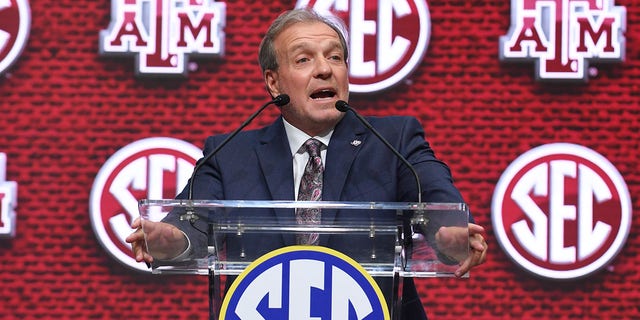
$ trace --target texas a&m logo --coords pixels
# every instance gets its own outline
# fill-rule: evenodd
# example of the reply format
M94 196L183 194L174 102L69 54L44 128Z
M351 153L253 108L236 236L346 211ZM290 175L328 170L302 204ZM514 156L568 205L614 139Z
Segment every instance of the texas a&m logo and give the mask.
M505 171L497 184L492 203L492 221L498 242L510 258L517 264L533 274L550 279L576 279L585 277L597 271L608 264L622 248L629 234L632 215L629 191L621 175L607 159L590 149L579 145L564 143L554 143L535 148L518 157Z
M11 238L15 237L16 231L16 221L17 219L15 209L17 206L17 190L18 184L14 181L6 181L6 153L0 153L0 238Z
M296 8L310 8L317 12L327 15L334 15L342 19L349 29L349 44L350 92L374 92L383 90L392 86L405 79L421 62L427 50L430 35L431 25L428 7L425 0L338 0L332 1L310 0L298 0Z
M0 74L2 74L17 60L26 44L30 30L31 18L29 3L27 0L0 0Z
M500 37L500 61L535 61L537 72L535 77L539 80L571 80L588 81L588 61L623 61L625 50L626 8L614 5L614 0L512 0L511 9L511 26L507 35Z
M223 30L226 20L226 5L212 0L112 0L112 18L109 28L100 32L99 52L103 55L136 55L137 73L141 75L163 74L168 75L186 75L188 58L190 54L194 56L222 56L224 52L224 35Z
M188 142L172 138L160 137L139 140L128 145L118 151L107 160L96 176L90 195L90 216L93 229L99 241L111 256L126 266L142 271L150 271L144 264L136 262L132 254L131 245L125 242L125 238L134 231L129 225L139 216L138 199L173 199L182 189L191 175L196 160L202 156L201 150Z
M291 319L371 319L390 320L390 313L386 301L378 285L368 273L354 260L335 250L319 246L289 246L268 253L251 263L232 284L225 296L219 316L219 320L263 319L268 320Z

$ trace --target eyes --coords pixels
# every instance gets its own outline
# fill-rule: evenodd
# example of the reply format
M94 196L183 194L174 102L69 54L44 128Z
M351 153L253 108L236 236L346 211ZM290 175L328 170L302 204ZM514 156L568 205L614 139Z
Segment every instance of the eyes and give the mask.
M306 54L300 54L296 56L295 60L295 64L300 65L311 62L315 57L314 55L308 54L304 53ZM333 53L328 55L325 57L326 60L334 62L339 63L344 61L342 54L337 53Z
M330 60L341 61L343 61L343 59L342 55L332 55L331 57L330 55Z
M296 59L296 64L299 64L311 61L311 57L307 56L303 56ZM341 55L330 55L332 56L328 56L327 59L328 60L339 62L343 60Z

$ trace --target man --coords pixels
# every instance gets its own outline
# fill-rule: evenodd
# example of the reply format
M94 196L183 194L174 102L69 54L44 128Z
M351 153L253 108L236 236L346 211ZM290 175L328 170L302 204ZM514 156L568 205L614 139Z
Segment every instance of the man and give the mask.
M343 113L335 108L337 100L348 101L348 46L340 25L305 9L285 12L273 22L260 45L259 58L267 91L273 97L283 94L290 96L290 103L281 107L281 116L273 124L262 129L242 132L229 142L224 149L206 162L189 183L193 183L193 199L263 200L294 200L307 187L298 187L303 179L306 163L311 156L305 151L304 144L311 138L319 141L322 175L321 199L327 201L417 202L417 190L412 172L391 152L351 113ZM421 180L423 202L464 202L454 185L448 167L435 157L417 120L409 117L369 118L371 124L413 165ZM157 258L175 259L207 245L207 240L202 231L196 232L185 222L170 214L165 221L181 227L168 226L161 232L175 245L166 256ZM485 229L470 222L468 232L453 240L466 241L468 235L470 246L469 255L460 265L455 275L461 276L475 266L484 262L487 246L481 234ZM412 320L426 318L412 281L407 281L404 290L403 318ZM139 219L131 225L138 230L126 239L132 244L136 261L153 262L152 258L145 250ZM226 136L214 136L207 139L204 150L206 156L224 140ZM321 237L317 243L340 250L350 245L348 240L337 240L331 243ZM294 243L283 243L279 237L259 239L261 246L283 247ZM177 198L186 198L189 186ZM202 224L197 230L208 230ZM232 247L234 242L228 241L227 245Z

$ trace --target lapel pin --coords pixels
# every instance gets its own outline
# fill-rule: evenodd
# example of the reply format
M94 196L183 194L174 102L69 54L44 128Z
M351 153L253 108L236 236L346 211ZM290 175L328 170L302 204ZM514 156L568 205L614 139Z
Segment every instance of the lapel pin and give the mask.
M356 147L360 145L362 143L361 141L356 139L355 141L354 139L351 143L352 146L356 146Z

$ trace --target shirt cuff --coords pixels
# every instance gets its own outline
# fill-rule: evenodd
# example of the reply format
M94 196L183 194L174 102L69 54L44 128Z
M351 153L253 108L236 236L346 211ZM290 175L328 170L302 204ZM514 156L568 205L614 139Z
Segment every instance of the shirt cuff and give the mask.
M187 259L191 254L193 250L188 236L182 231L181 231L186 239L187 239L187 248L181 253L175 257L172 258L167 260L168 261L178 261L187 260Z

